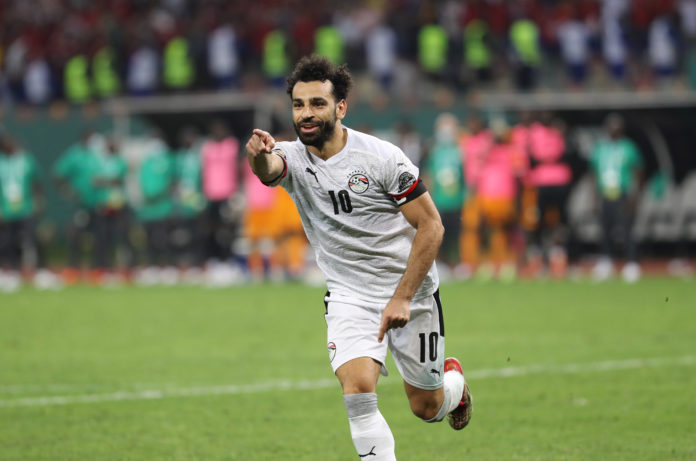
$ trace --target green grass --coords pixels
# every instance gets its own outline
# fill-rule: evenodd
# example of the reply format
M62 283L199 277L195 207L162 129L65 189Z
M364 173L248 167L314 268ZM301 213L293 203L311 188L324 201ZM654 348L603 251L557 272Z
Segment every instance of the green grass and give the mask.
M294 286L259 285L216 291L188 287L108 290L80 287L58 293L27 290L11 295L0 295L0 460L356 460L338 384L334 382L326 354L323 290ZM471 426L457 433L444 424L425 425L410 414L398 374L390 359L391 376L379 382L380 407L395 434L398 460L572 460L603 459L683 460L696 458L696 284L679 280L647 279L636 285L576 283L454 284L442 286L448 355L458 355L469 374L476 405ZM319 383L315 389L254 389L254 384L283 381ZM228 386L215 395L211 386ZM656 359L648 362L628 362L632 359ZM194 389L201 395L181 395ZM108 401L78 401L92 397ZM509 377L496 371L511 369ZM613 361L602 369L597 363ZM141 394L149 390L165 394Z

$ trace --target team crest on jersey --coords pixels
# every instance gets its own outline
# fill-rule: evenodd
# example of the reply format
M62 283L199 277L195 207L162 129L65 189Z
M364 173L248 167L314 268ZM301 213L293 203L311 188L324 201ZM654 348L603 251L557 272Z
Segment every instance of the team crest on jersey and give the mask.
M398 179L398 192L401 193L406 191L413 185L416 180L415 176L408 172L402 172Z
M328 350L330 361L331 363L334 359L336 354L336 346L333 342L329 342L328 345Z
M360 194L364 193L369 187L369 180L365 170L361 167L357 166L353 166L351 171L347 175L349 188L355 193Z
M365 174L361 173L358 173L351 175L348 181L348 185L350 189L354 192L358 194L362 194L368 189L369 185L369 179Z

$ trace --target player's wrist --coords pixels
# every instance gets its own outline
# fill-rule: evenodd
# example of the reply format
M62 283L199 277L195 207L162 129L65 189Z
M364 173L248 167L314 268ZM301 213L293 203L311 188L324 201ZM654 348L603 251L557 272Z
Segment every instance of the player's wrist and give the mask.
M397 290L392 297L391 300L395 302L401 302L410 304L413 298L414 294L407 294L409 293L400 292Z

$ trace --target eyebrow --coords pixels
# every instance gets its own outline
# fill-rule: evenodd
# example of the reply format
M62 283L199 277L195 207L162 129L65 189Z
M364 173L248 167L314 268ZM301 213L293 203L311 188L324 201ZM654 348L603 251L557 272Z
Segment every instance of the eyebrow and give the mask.
M309 98L310 102L328 102L328 99L323 97L313 97ZM300 98L293 98L292 102L304 102L304 100Z

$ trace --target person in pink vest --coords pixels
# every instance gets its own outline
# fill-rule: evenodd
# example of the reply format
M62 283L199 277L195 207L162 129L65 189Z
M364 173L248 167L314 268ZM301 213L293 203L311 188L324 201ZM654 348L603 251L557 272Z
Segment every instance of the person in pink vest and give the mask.
M483 221L482 230L489 234L489 263L480 266L477 276L483 278L490 278L496 269L500 279L513 279L516 275L516 263L517 255L511 249L510 241L517 222L518 198L520 183L528 168L528 160L525 154L511 139L511 131L504 119L496 119L491 124L491 131L494 137L494 141L488 150L474 185L477 198L477 206Z
M487 155L494 140L490 131L485 127L482 117L478 114L472 114L467 121L467 133L461 138L459 146L463 157L464 174L467 191L467 197L462 212L462 221L464 230L460 244L463 267L459 269L466 273L471 272L479 263L478 256L480 252L480 237L479 230L481 219L476 190L476 186Z
M244 251L247 261L247 267L254 280L261 280L267 276L275 274L276 267L273 255L277 241L279 225L274 215L274 207L276 196L276 189L264 185L252 171L248 163L244 166L244 194L245 200L243 242Z
M230 200L234 198L238 190L240 172L238 156L239 150L239 141L231 135L225 122L221 120L216 120L211 124L210 137L203 145L201 149L202 181L203 192L208 202L208 220L207 255L209 260L226 261L231 257L233 244L237 229L237 220Z
M549 266L553 275L558 276L564 275L566 263L565 239L567 220L566 206L572 178L572 171L566 160L566 145L564 135L550 112L542 112L538 121L532 124L529 131L529 151L530 169L525 179L526 184L536 190L536 225L532 234L531 242L541 251L542 260L545 266Z

